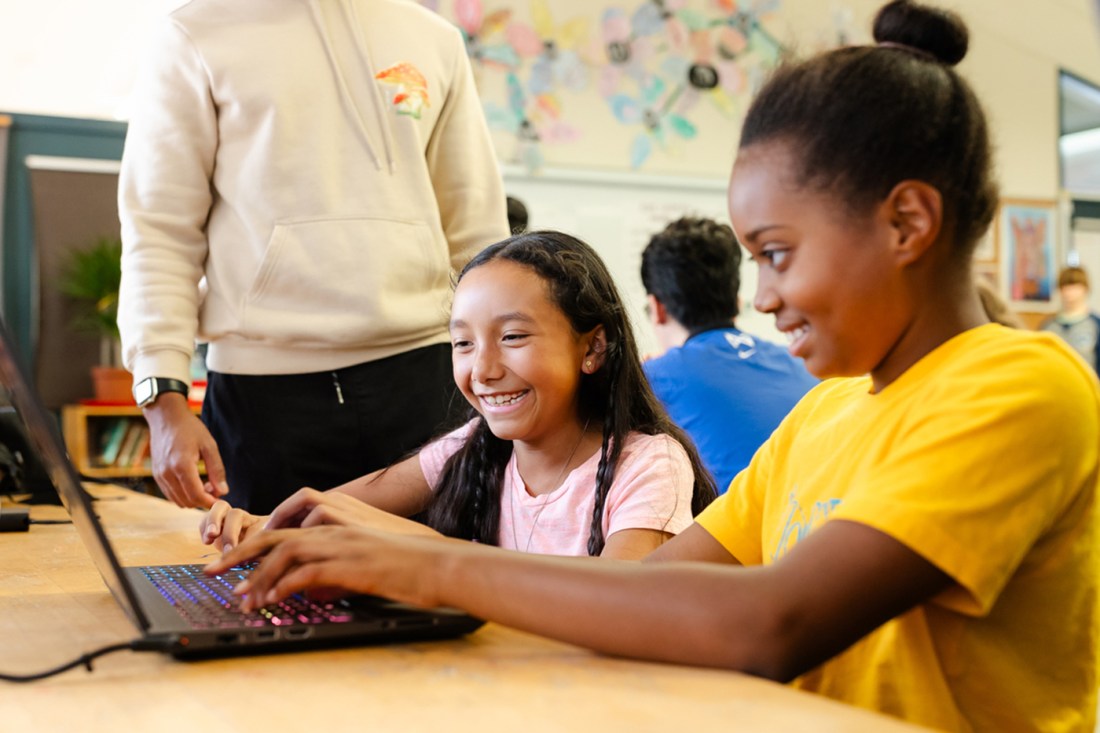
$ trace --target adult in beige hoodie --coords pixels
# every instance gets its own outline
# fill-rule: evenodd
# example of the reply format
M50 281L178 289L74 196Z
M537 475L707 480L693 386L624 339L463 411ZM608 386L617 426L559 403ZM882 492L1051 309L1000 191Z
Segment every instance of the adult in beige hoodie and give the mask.
M139 82L122 161L119 202L124 248L119 320L125 359L151 428L154 475L167 496L182 506L207 506L227 492L231 503L261 514L303 485L327 488L381 467L422 444L441 427L453 393L447 327L452 273L484 246L508 235L503 188L460 33L441 18L407 0L193 0L164 18ZM208 342L209 384L201 422L189 410L183 393L196 340ZM204 461L209 480L200 480L198 461Z

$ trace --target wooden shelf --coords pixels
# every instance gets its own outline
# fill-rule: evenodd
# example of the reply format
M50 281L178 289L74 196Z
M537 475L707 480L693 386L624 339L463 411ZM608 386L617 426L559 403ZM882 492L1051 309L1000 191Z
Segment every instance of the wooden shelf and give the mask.
M117 405L78 404L63 406L62 411L62 432L66 446L75 467L82 476L90 478L143 478L152 476L151 469L147 462L140 466L107 464L103 459L103 447L106 431L131 430L134 424L146 428L141 409L135 405ZM192 409L197 415L201 410L201 405L191 404ZM119 420L129 423L120 428Z

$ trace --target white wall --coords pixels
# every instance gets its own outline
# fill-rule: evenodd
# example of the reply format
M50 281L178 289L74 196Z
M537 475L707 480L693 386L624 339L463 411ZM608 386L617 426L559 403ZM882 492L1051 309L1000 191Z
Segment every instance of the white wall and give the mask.
M985 102L992 122L1004 192L1015 197L1054 198L1058 190L1057 127L1057 73L1059 66L1095 83L1100 83L1100 40L1093 0L945 0L941 3L962 13L972 28L972 51L961 67ZM142 44L142 26L152 15L178 5L182 0L0 0L0 110L125 120L127 97ZM784 0L770 27L799 49L812 50L832 41L837 18L849 17L854 41L867 40L869 22L880 0ZM694 112L706 145L675 147L666 155L656 154L645 172L725 178L736 139L736 121L699 109ZM556 165L623 170L623 128L608 117L601 100L563 98L569 113L583 115L587 137L549 162ZM553 0L555 21L595 12L589 0ZM529 17L527 0L494 0L488 8L513 7L517 17ZM608 0L608 5L636 6L637 0ZM507 139L500 144L502 157L510 156ZM439 7L445 11L451 3L442 0Z
M942 0L941 4L959 11L971 27L971 50L960 68L977 90L989 113L1003 195L1020 198L1053 199L1058 196L1058 72L1061 67L1093 83L1100 83L1100 29L1092 0ZM0 0L0 111L125 120L128 94L142 47L143 25L154 15L177 6L182 0ZM606 103L592 91L561 95L561 106L578 120L586 135L575 143L545 148L548 163L556 168L601 170L614 176L630 175L627 149L634 134L610 117ZM766 26L794 49L807 53L835 43L838 29L848 33L852 42L867 42L871 19L881 0L782 0ZM648 175L696 176L707 180L706 186L726 178L736 144L739 114L747 100L738 100L732 113L723 114L703 100L692 111L692 121L699 125L699 138L691 145L670 145L668 150L655 152L641 170ZM599 17L605 5L595 6L588 0L554 0L551 6L556 24L577 16ZM628 221L623 226L634 237L609 259L623 255L622 287L631 294L636 283L626 279L642 237ZM547 220L548 209L562 209L562 200L546 201L540 217L540 200L528 199L535 225L568 228L570 223ZM493 0L484 4L490 9L511 8L518 20L531 22L528 0ZM479 75L486 99L499 95L501 75L487 70ZM502 161L512 155L516 140L498 132L495 138ZM607 5L635 8L642 0L607 0ZM754 273L746 273L743 297L750 298ZM454 0L438 0L440 12L449 15ZM710 0L688 0L697 7L710 7ZM512 178L513 189L522 188L519 175Z
M2 111L104 119L126 119L127 100L142 45L142 28L149 19L180 4L182 0L36 0L0 0L0 107Z

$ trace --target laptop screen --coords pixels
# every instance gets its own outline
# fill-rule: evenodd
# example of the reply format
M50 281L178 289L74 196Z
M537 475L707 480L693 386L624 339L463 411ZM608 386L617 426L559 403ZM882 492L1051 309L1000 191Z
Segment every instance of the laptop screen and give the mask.
M56 489L94 563L114 596L140 629L148 629L148 624L135 601L132 589L123 576L117 558L92 508L90 497L82 488L79 477L68 458L57 430L56 421L49 416L31 389L16 357L6 326L0 320L0 404L12 405L33 451Z

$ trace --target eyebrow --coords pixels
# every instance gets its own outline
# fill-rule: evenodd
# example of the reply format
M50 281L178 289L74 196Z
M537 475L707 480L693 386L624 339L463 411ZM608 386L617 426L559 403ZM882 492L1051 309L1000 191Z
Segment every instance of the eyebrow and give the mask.
M525 313L517 311L507 312L493 318L493 322L497 324L512 321L518 321L526 323L535 323L535 319ZM467 327L469 325L461 319L455 319L450 321L449 326L451 328Z
M749 232L741 237L742 241L748 240L750 241L754 241L759 238L760 235L771 229L782 228L782 225L778 224L765 224Z

